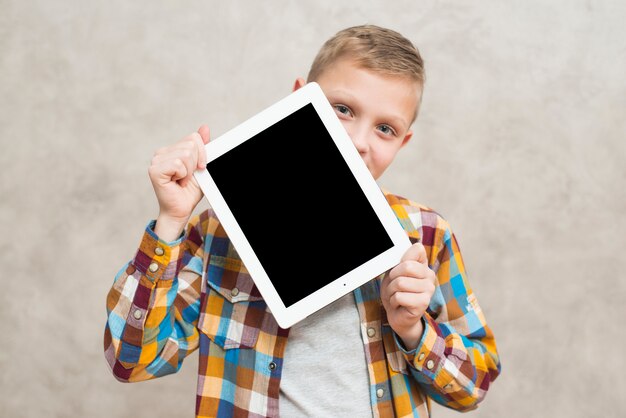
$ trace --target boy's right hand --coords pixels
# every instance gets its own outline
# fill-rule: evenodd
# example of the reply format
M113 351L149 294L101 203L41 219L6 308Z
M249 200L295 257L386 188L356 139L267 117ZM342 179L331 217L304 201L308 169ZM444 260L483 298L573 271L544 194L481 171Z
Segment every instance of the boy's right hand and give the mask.
M149 174L159 205L159 214L156 221L155 232L160 238L166 241L172 241L178 238L185 227L194 209L201 199L203 194L193 175L194 171L206 166L206 157L204 145L208 143L210 139L209 127L203 124L197 132L189 135L172 146L161 148L154 153L149 170Z

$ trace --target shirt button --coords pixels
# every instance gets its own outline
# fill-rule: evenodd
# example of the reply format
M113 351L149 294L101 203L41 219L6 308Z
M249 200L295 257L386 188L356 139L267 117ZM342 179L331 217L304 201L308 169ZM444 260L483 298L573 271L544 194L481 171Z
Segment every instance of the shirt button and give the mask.
M375 336L376 334L376 330L373 328L371 327L367 329L367 334L370 338Z
M418 357L418 361L422 361L424 359L425 355L424 353L420 353Z
M269 369L273 371L274 370L275 370L277 366L275 362L273 362L273 361L269 363Z
M235 297L236 296L239 294L239 289L235 287L231 290L231 295Z
M432 360L428 360L426 364L426 366L430 371L434 366L434 361Z
M164 249L161 247L156 247L154 253L158 256L162 256L164 253Z
M133 313L133 317L138 320L141 319L142 315L142 313L140 309L136 309Z
M158 263L154 262L149 265L149 271L154 273L155 272L159 269Z
M381 388L379 388L378 390L377 388L376 395L378 398L382 398L384 394L384 390Z

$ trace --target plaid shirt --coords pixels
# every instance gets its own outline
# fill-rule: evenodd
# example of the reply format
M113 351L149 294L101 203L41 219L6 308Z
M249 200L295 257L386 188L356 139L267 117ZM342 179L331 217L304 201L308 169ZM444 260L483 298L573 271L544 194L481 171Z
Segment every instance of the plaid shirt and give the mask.
M127 382L141 381L177 372L186 356L198 348L200 353L196 409L196 417L279 416L279 389L283 358L289 330L279 328L219 222L212 212L206 211L191 221L185 236L170 244L158 239L152 230L153 222L147 228L136 256L117 276L107 298L108 319L104 339L105 356L117 379ZM369 377L371 405L374 417L429 417L430 398L443 405L459 410L472 410L485 395L490 384L500 373L500 365L494 338L476 298L469 286L459 248L447 222L432 210L400 197L386 193L387 200L412 241L420 240L426 248L430 267L438 276L437 287L423 320L425 324L423 338L415 350L406 351L389 325L380 298L380 276L355 290L354 295L359 314Z

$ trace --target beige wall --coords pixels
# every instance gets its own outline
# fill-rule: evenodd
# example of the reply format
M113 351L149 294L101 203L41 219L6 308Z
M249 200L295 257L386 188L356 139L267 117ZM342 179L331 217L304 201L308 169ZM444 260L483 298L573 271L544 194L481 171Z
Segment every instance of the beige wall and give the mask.
M398 1L388 2L288 1L88 2L84 1L4 0L0 2L0 127L2 175L0 185L2 289L0 293L0 412L5 417L158 417L193 416L197 357L190 358L178 375L130 386L115 382L101 354L106 293L118 268L132 256L145 223L157 213L146 170L154 148L173 142L207 122L216 136L290 92L294 78L303 74L323 40L345 26L367 22L392 27L415 41L426 59L428 82L414 141L402 153L380 183L390 189L436 208L451 222L460 241L471 281L497 337L504 369L481 408L467 417L624 417L625 272L626 152L626 3L620 0L595 1ZM459 416L454 412L436 407L436 417Z

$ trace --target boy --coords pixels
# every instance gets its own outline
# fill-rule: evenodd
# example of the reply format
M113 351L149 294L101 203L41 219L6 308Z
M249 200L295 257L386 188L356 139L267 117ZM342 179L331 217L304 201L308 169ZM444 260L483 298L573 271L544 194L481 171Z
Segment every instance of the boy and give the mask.
M204 125L195 133L155 153L149 173L160 206L159 216L147 228L135 258L119 273L107 298L108 319L105 335L105 355L115 376L122 381L140 381L176 372L187 355L200 348L196 416L286 416L430 416L430 399L457 410L473 409L484 396L491 382L499 375L500 367L494 339L466 277L457 242L446 221L430 209L385 192L388 201L413 243L396 267L287 330L279 328L214 214L207 210L186 225L202 194L192 174L205 165L204 144L209 141L209 129ZM423 61L412 43L394 31L370 25L345 29L325 43L313 63L307 80L319 83L374 178L380 177L412 135L410 128L418 113L424 80ZM302 265L320 260L303 253ZM305 85L305 79L297 78L293 90Z

